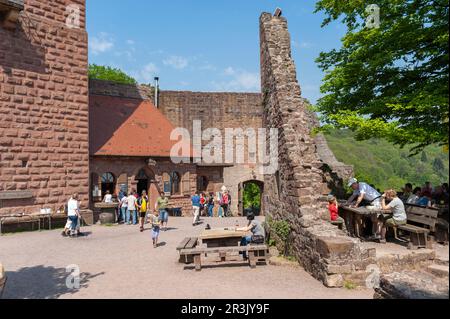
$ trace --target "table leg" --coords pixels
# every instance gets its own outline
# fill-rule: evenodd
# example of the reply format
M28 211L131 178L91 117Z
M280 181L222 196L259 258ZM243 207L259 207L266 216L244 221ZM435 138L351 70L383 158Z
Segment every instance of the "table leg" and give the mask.
M360 218L359 216L355 218L355 233L356 237L360 238Z

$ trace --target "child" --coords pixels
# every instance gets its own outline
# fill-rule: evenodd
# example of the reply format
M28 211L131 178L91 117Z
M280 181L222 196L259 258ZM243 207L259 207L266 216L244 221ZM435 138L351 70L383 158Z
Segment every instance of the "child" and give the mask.
M330 213L330 217L331 221L335 221L344 222L343 218L338 215L338 204L337 200L333 195L329 195L328 198L328 209Z
M159 218L159 210L154 210L154 215L150 215L150 220L152 224L152 233L153 247L156 248L157 248L158 243L158 239L160 231L161 225L161 221Z

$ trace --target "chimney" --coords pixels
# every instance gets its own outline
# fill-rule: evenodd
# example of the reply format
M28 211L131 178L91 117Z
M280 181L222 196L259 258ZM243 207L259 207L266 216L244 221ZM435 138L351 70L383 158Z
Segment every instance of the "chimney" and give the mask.
M282 13L282 10L281 9L277 7L274 13L274 17L281 17Z
M159 77L156 77L154 78L155 82L155 87L154 85L155 91L155 104L156 108L159 108L159 103L158 99L159 91Z

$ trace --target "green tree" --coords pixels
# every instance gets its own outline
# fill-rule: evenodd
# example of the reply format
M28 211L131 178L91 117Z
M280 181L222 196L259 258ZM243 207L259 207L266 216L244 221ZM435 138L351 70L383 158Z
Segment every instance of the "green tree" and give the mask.
M259 207L261 207L261 192L259 186L253 183L249 183L245 185L243 199L244 204L244 208Z
M425 152L423 151L422 150L421 157L421 161L424 162L428 162L428 158Z
M135 85L138 82L134 78L128 75L119 69L106 66L99 66L95 64L89 64L89 78L92 79L105 80L114 82L118 83Z
M401 146L410 145L412 154L420 152L425 146L436 143L448 147L449 125L448 118L449 96L448 92L449 72L448 30L449 8L449 0L380 0L374 1L352 0L319 0L316 4L316 12L323 11L326 16L322 27L342 18L348 30L342 40L342 47L328 52L322 52L317 60L321 69L326 73L321 90L324 95L318 102L317 111L324 115L322 121L328 126L340 128L349 128L355 132L358 140L381 137ZM369 27L365 24L369 14L366 10L369 3L377 4L380 9L380 27Z
M433 164L433 168L437 173L441 174L444 170L445 169L444 164L441 159L437 157L437 158L434 159Z

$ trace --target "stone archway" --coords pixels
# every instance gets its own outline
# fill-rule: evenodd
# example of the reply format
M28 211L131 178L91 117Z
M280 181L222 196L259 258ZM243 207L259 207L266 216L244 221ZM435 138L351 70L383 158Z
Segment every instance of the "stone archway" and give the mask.
M246 216L248 212L252 211L256 215L264 215L263 199L264 187L264 182L256 179L242 181L238 186L238 214L241 216ZM251 197L258 196L258 198L249 198L245 195L249 195Z
M142 167L134 176L134 181L136 186L136 190L139 195L141 195L142 191L145 190L149 198L149 205L150 209L153 209L160 192L158 184L155 177L155 173L148 167Z

